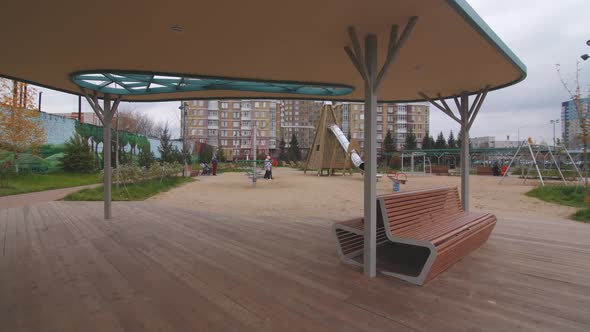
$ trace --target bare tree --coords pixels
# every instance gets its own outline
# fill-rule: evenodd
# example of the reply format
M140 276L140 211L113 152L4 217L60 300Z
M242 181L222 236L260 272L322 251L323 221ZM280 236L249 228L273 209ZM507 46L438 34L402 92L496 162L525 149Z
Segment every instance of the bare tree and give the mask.
M588 174L587 174L589 167L588 148L590 135L590 122L588 117L590 114L590 100L583 102L582 91L579 78L581 69L579 60L578 62L577 60L575 76L573 83L573 87L569 84L561 73L561 69L559 64L556 65L556 69L562 84L568 93L571 99L578 118L578 125L581 132L580 136L583 147L584 165L583 170L585 186L588 186ZM590 87L589 85L588 96L590 98ZM565 125L571 127L571 124L567 123Z
M157 123L147 115L131 109L120 109L119 112L119 124L121 129L126 131L132 133L138 134L146 136L155 136L157 137L161 134L163 127L161 124Z

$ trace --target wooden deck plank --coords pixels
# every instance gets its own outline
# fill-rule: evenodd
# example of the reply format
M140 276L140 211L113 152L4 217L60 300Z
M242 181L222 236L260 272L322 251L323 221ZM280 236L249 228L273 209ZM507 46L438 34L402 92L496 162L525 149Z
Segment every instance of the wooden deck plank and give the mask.
M302 331L477 330L590 331L590 317L586 314L590 303L590 226L559 219L501 216L496 229L488 243L458 263L426 287L418 287L384 276L369 282L359 271L338 262L329 218L308 216L264 217L243 217L230 212L222 214L172 208L145 203L114 203L115 219L106 221L101 219L102 203L52 202L28 207L0 210L0 243L6 250L0 258L0 311L2 330L13 331L53 330L74 331L178 331L195 330L220 331Z

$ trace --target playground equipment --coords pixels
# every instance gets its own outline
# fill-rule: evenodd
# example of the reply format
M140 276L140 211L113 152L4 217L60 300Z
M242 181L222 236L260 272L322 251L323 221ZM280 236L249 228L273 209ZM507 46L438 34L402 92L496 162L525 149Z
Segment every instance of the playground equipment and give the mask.
M400 173L392 171L387 173L387 177L393 182L393 191L396 192L400 192L401 190L400 184L406 184L407 182L407 175L404 173Z
M517 162L521 167L521 175L524 184L529 177L529 175L533 165L542 186L545 186L544 176L542 171L545 171L547 165L552 166L554 165L558 175L562 182L566 185L566 180L558 161L559 155L556 156L549 145L539 144L535 144L530 136L527 140L523 140L520 144L506 169L502 169L502 177L499 183L501 184L506 176L508 175L511 167ZM573 166L580 179L584 179L582 175L571 155L564 145L561 148ZM528 165L525 175L524 166ZM545 175L545 179L547 179L548 175ZM539 162L541 162L541 167L539 166Z
M265 160L257 160L257 143L258 127L254 125L251 128L251 156L249 155L246 156L247 160L237 162L241 162L246 163L251 163L251 167L245 167L244 171L245 171L247 176L252 180L252 186L255 187L256 185L257 179L262 178L263 176L262 172L257 169L257 163L261 163ZM267 155L270 151L266 148L265 152Z
M358 142L348 140L338 125L339 122L330 102L326 102L323 107L316 129L313 142L304 168L304 175L309 170L313 169L317 171L318 176L323 175L326 170L328 175L333 175L335 169L342 169L344 174L348 168L350 175L353 166L359 168L362 172L364 169L364 163L358 152L360 150Z
M405 153L405 152L401 154L401 172L420 173L432 173L432 166L430 160L425 153L421 152L415 152ZM409 156L410 162L410 167L408 171L405 166L405 161Z

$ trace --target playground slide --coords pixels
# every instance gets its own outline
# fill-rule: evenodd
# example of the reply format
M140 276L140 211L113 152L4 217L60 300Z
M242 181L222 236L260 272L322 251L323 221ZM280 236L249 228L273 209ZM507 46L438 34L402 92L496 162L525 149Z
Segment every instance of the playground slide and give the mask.
M343 149L344 149L345 153L348 153L349 144L350 144L348 140L340 128L335 124L331 124L333 125L329 125L329 128L335 136L338 141ZM364 170L364 163L356 150L351 150L351 160L354 165L359 169Z

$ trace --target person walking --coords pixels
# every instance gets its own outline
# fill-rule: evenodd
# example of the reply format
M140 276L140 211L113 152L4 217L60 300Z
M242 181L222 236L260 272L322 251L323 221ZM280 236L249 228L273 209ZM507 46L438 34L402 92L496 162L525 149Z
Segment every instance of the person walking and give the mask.
M264 162L265 173L264 178L268 180L271 180L272 178L272 158L271 160L270 156L267 156Z
M216 176L217 169L218 165L218 161L216 156L214 156L211 162L212 162L212 175Z

